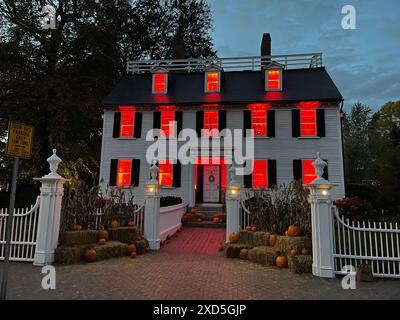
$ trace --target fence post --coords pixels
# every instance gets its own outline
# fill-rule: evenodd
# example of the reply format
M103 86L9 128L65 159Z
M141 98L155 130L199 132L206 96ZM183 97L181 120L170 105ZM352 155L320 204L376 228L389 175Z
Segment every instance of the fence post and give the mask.
M335 185L331 183L322 177L325 166L328 164L320 158L320 154L318 151L316 160L312 163L316 170L317 178L309 184L310 191L309 200L311 207L312 237L312 250L313 256L312 273L316 276L326 278L335 278L334 270L333 244L333 220L331 208L332 208L331 190Z
M226 242L230 241L229 240L229 234L233 233L237 233L240 229L240 223L239 219L240 211L240 198L241 188L240 184L236 181L235 176L235 168L233 164L232 164L228 172L230 176L230 181L226 187L226 207L227 213L226 236Z
M159 183L157 179L157 175L159 171L155 161L150 168L151 179L146 185L146 194L144 214L144 237L148 240L149 244L151 250L159 250L160 246L159 228L160 216L160 192Z
M61 213L61 202L63 195L63 184L65 180L63 177L57 174L57 169L61 159L56 154L56 149L53 149L53 155L47 159L50 165L50 173L40 178L35 178L33 179L41 182L40 195L39 218L38 222L37 239L34 260L33 264L41 266L50 264L54 262L54 251L58 244Z

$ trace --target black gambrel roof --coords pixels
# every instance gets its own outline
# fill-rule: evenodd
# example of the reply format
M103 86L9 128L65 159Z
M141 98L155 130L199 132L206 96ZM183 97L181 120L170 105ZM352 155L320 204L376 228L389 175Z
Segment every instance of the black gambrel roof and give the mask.
M104 106L129 105L153 105L166 104L191 105L212 103L235 104L257 102L278 102L287 103L303 101L316 100L323 102L338 102L343 100L342 96L324 67L305 69L283 70L283 92L265 92L264 87L263 73L259 71L244 71L222 72L221 93L204 93L204 73L170 73L168 83L168 95L152 94L152 78L151 73L130 75L124 77L105 98L103 102Z

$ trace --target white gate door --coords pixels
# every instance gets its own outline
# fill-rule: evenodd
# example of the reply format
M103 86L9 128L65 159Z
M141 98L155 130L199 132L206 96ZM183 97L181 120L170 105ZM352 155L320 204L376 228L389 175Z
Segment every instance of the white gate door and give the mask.
M220 166L218 165L206 165L204 166L203 185L203 201L206 202L212 202L214 203L219 202L220 188L219 184L220 176Z
M14 209L14 214L12 226L10 254L10 261L27 261L32 262L34 258L37 240L37 234L39 210L40 197L37 197L36 203L30 208L19 208ZM5 248L5 239L6 227L8 216L8 209L4 209L0 208L0 260L4 260Z

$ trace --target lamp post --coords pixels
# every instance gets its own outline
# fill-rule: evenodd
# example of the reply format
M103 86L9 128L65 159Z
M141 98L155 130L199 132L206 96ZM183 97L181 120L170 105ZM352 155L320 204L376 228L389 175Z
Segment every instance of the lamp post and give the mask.
M320 153L317 151L317 157L312 164L314 166L317 177L309 185L310 192L309 199L311 206L312 240L312 246L313 260L312 271L315 276L327 278L334 278L333 237L333 227L331 190L336 185L331 183L322 177L324 169L328 164L320 158Z
M238 232L240 228L240 219L239 221L240 208L241 186L236 180L235 169L234 164L232 164L228 171L230 179L229 183L227 184L226 191L226 203L227 215L226 238L226 242L228 242L229 234Z

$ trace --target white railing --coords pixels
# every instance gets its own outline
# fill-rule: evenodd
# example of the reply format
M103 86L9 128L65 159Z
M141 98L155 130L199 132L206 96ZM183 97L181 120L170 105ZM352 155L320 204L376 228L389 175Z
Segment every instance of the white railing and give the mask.
M144 204L142 204L135 210L129 215L129 219L133 221L137 227L140 234L144 235ZM101 228L102 224L102 217L104 213L102 209L98 208L95 214L95 218L94 229L96 230Z
M396 223L369 222L350 221L339 214L337 207L332 207L334 235L334 250L335 270L336 274L348 274L343 269L344 266L351 265L356 268L362 263L370 264L375 277L385 277L400 278L400 226Z
M198 59L185 59L163 60L140 60L128 61L127 66L127 73L130 74L146 73L157 67L162 67L169 71L193 72L202 71L210 65L215 65L220 67L227 71L235 71L250 70L254 71L261 70L262 66L266 65L273 61L283 65L285 69L315 68L323 66L322 53L306 53L302 54L275 55L267 56L256 56L240 57L220 58Z
M246 226L250 226L253 225L253 221L252 216L250 211L245 205L245 201L249 199L251 197L245 196L243 195L240 201L239 212L239 226L241 230L246 228Z
M180 227L182 226L181 221L182 217L187 211L187 203L183 203L175 205L160 208L159 236L161 242L165 241L169 237L175 234Z
M37 230L39 211L40 197L37 196L36 203L29 208L18 208L14 209L14 214L12 224L10 255L10 261L27 261L32 262L34 258L37 241ZM6 227L8 216L8 209L4 208L0 208L0 260L4 260L5 248L5 241Z

